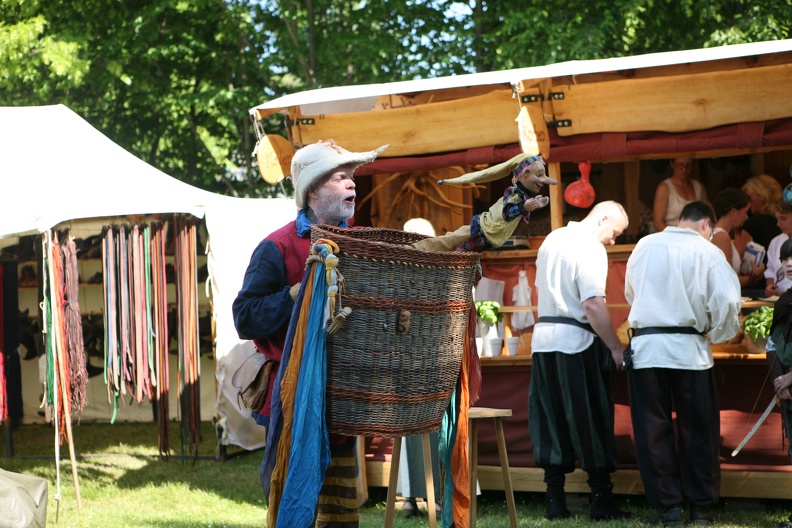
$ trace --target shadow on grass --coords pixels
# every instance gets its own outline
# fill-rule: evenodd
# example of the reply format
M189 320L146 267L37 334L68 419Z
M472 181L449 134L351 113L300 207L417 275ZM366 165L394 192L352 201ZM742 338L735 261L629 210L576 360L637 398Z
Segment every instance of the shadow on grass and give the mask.
M194 461L190 456L181 457L181 435L178 422L171 422L172 458L168 461L159 460L156 425L152 423L85 424L74 427L78 471L85 503L102 500L105 492L112 499L114 495L103 490L115 488L118 495L139 497L148 504L158 497L173 497L177 500L205 500L202 521L158 517L156 510L136 512L143 520L133 526L155 526L183 528L208 525L236 527L261 526L260 522L236 521L215 510L214 503L222 503L231 513L236 508L246 508L249 516L265 516L264 498L258 475L263 450L248 452L224 462L215 461L217 443L213 425L207 421L201 425L203 441L199 449L200 458ZM54 429L50 426L20 426L14 433L15 459L3 459L3 469L44 477L51 483L55 482L54 445ZM726 498L713 511L717 524L727 527L775 526L792 512L792 501L744 500ZM478 526L484 528L508 525L504 492L487 490L477 498ZM515 497L521 526L554 526L544 519L543 493L516 492ZM387 488L369 489L369 500L360 510L362 528L383 526ZM589 525L587 494L568 494L568 502L575 519L564 525L574 527ZM653 511L642 496L618 496L621 507L636 514L639 519L646 519ZM64 444L61 448L61 475L65 486L72 486L68 447ZM426 526L427 516L407 519L397 511L395 527ZM637 521L606 523L610 527L637 526Z

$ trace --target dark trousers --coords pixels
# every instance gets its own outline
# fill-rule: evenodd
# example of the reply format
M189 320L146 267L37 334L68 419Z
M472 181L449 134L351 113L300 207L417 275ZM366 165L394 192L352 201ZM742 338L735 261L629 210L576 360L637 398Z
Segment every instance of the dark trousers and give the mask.
M648 502L654 506L666 508L686 503L696 506L712 506L719 500L721 477L719 460L720 424L718 395L712 369L700 371L654 368L631 370L629 374L630 406L639 468ZM672 412L676 410L676 434Z
M609 375L604 368L603 359L606 350L598 338L591 347L579 353L569 354L558 352L534 353L532 357L531 383L529 389L529 425L533 448L533 455L537 466L554 474L574 472L576 458L582 468L590 474L609 474L618 468L618 456L614 433L613 403L609 391Z

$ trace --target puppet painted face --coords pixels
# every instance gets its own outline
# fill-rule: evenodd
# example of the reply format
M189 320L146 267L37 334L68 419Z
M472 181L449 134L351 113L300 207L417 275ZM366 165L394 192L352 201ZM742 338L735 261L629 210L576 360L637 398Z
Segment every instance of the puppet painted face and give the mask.
M545 185L556 185L557 181L546 176L544 163L540 158L523 169L513 181L515 183L519 182L523 186L532 193L537 194L541 194Z

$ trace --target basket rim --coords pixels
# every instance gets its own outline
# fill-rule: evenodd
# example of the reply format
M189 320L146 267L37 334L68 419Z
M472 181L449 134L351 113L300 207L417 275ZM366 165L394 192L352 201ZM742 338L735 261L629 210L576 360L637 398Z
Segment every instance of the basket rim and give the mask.
M479 252L431 251L414 248L409 243L399 244L370 240L353 236L346 234L357 229L353 228L342 228L334 226L319 224L311 225L312 242L314 238L314 232L317 238L325 238L340 237L342 241L349 243L372 245L377 248L386 249L399 248L402 257L393 260L400 260L406 255L413 254L422 258L429 256L436 256L444 260L452 260L456 261L455 267L475 266L479 264L481 256ZM361 232L390 233L398 233L401 237L413 238L415 242L431 237L421 234L380 227L367 227L357 230ZM340 251L346 251L342 247Z

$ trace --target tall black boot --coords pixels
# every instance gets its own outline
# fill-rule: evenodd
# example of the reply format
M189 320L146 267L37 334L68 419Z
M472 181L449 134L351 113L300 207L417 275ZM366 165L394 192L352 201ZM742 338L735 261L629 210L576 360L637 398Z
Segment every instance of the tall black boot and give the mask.
M559 488L554 487L552 488L548 487L545 498L546 516L548 520L567 518L571 516L571 512L566 508L565 492L563 487Z
M591 499L590 518L595 521L601 521L621 519L627 519L633 517L632 513L626 511L620 510L616 504L612 491L613 487L610 481L610 475L605 472L600 474L589 474L589 484L592 490Z
M547 485L547 490L545 499L546 515L549 520L568 518L571 514L566 505L564 486L565 482L565 474L559 469L555 468L545 469L545 476L544 480Z

